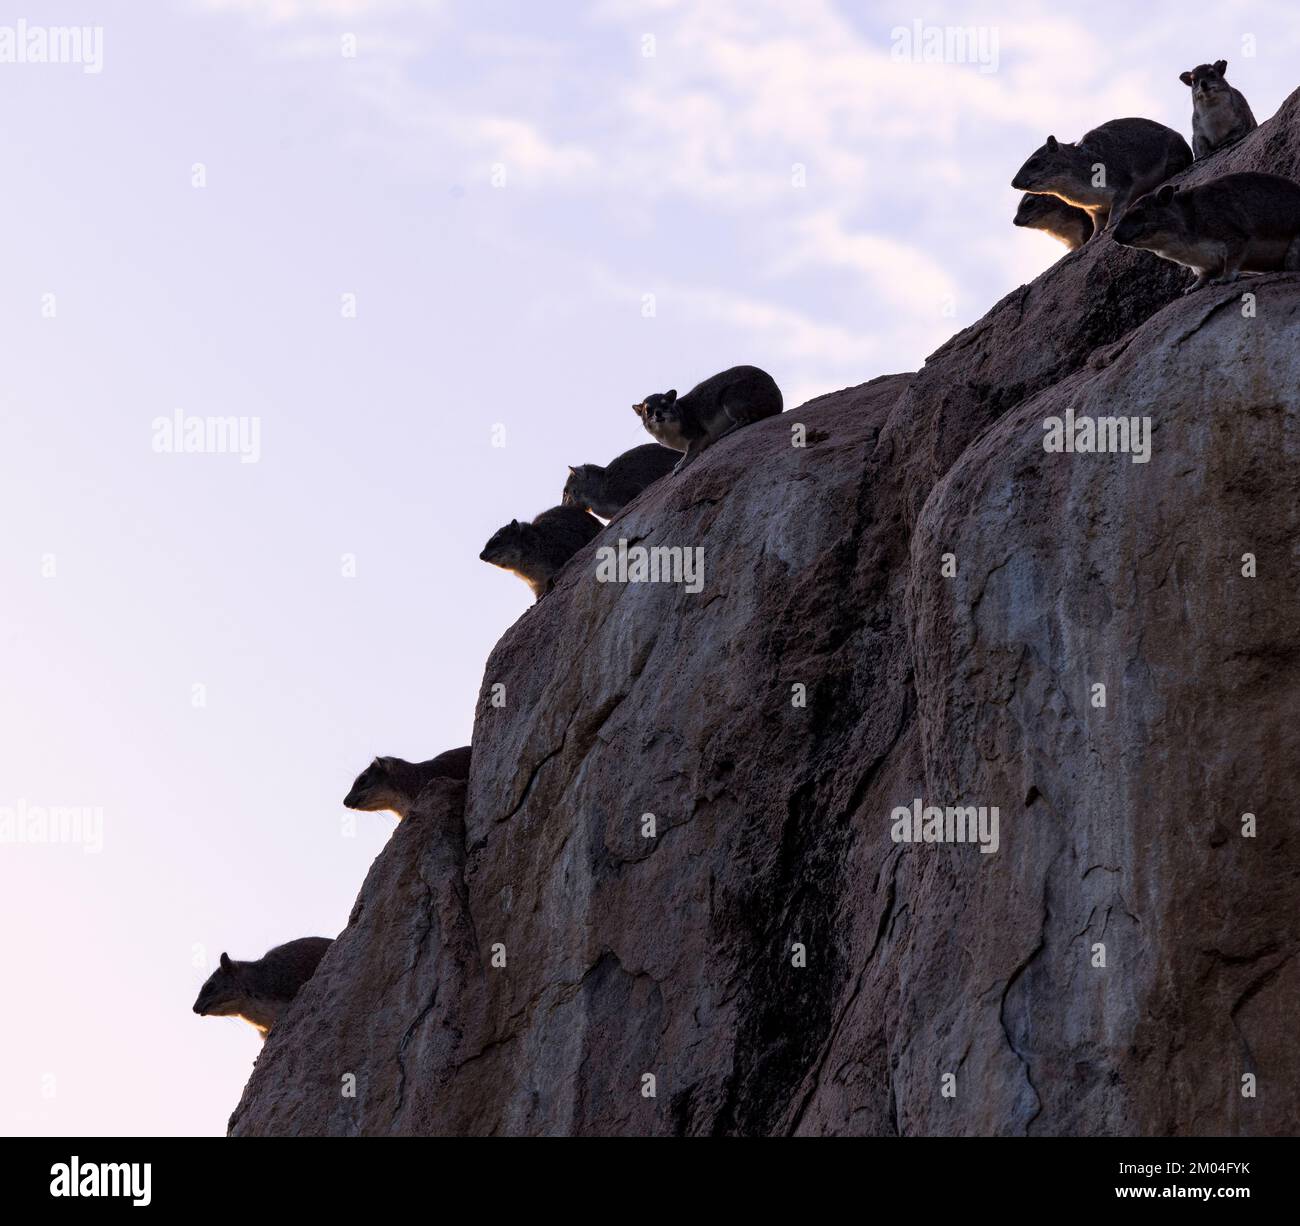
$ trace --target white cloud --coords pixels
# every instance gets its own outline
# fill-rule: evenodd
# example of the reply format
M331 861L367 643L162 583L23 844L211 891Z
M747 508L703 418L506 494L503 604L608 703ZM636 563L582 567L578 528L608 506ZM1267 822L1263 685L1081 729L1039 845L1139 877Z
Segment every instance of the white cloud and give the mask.
M396 41L354 65L345 79L379 120L363 137L387 144L405 167L436 167L441 177L473 183L504 162L511 186L536 194L530 205L540 217L550 193L571 218L590 218L594 229L637 235L626 265L644 267L637 253L662 242L662 298L719 327L749 329L760 344L808 367L872 370L919 357L1010 288L1060 255L1055 245L1010 226L1017 198L1008 183L1020 160L1051 131L1068 140L1115 115L1148 114L1181 125L1186 102L1175 75L1149 72L1150 51L1120 54L1089 18L1029 0L1002 6L995 24L999 70L982 74L977 65L897 62L891 57L891 28L911 20L821 0L606 0L543 29L524 23L507 33L479 19L476 6L414 0L327 0L327 12L368 15L367 34ZM215 7L305 21L306 0L208 0ZM725 230L728 257L707 260L725 291L700 288L692 254ZM443 16L438 39L429 37L430 23L403 19L436 8ZM944 21L971 24L984 18L957 7ZM622 251L609 246L589 254L616 267ZM674 233L667 240L654 229L670 214ZM804 167L806 187L792 186L794 163ZM640 54L645 34L655 36L654 56ZM852 310L852 326L821 321L844 313ZM946 303L959 304L960 317L939 314Z
M896 62L890 56L890 19L873 29L848 22L842 9L826 0L712 0L706 5L658 0L607 0L597 8L599 20L656 36L655 55L634 65L609 102L620 139L605 160L611 181L639 183L646 198L680 199L725 215L751 215L770 232L765 268L774 279L836 268L927 329L941 301L976 303L951 257L936 254L920 227L978 184L979 206L967 211L969 224L984 224L985 211L996 218L998 241L1009 254L1022 235L1008 225L1016 201L1007 184L1021 157L1005 150L1006 129L1024 130L1025 153L1042 141L1044 124L1075 137L1104 117L1150 111L1156 85L1146 78L1106 72L1108 50L1084 22L1027 8L998 24L999 72L981 73L976 65ZM801 165L808 185L801 192L790 187L794 163Z
M815 320L804 313L757 298L712 288L669 286L659 293L662 311L684 310L691 319L704 323L721 324L761 338L761 350L784 358L807 362L823 362L856 369L869 368L880 355L880 343L875 336L855 332L838 324Z
M678 282L655 284L656 318L680 317L690 323L738 331L753 338L753 351L792 362L818 366L831 365L855 371L881 357L885 338L870 332L856 331L841 324L819 320L806 313L757 297L707 286ZM588 279L593 291L632 310L641 304L646 289L628 284L610 269L597 265L588 268Z
M773 262L775 270L787 270L815 264L828 268L854 272L895 305L919 313L937 310L944 302L958 297L958 287L948 268L914 244L880 234L849 230L834 210L826 209L803 215L789 226L792 240L786 251Z
M526 184L535 186L544 180L573 182L597 169L597 156L589 150L576 145L553 144L544 139L534 125L521 119L487 116L479 116L460 121L449 128L449 134L461 144L506 167L507 173L522 172Z

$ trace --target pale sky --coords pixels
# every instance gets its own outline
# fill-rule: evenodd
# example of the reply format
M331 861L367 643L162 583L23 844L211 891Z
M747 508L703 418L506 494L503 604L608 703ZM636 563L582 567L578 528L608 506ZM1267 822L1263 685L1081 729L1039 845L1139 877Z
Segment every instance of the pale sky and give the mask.
M557 503L569 463L601 462L642 441L632 401L745 361L771 371L791 408L813 395L923 363L925 355L1064 252L1051 238L1013 229L1012 173L1049 132L1069 140L1108 118L1144 114L1190 134L1190 96L1178 72L1220 57L1263 121L1300 80L1295 3L1218 3L1189 21L1184 3L886 5L825 0L611 0L552 4L445 0L132 0L2 4L0 34L17 24L102 26L101 65L0 62L5 256L0 285L0 547L3 722L0 732L0 812L61 805L103 812L103 849L0 841L0 948L9 1004L0 1019L0 1129L7 1134L221 1134L261 1044L250 1026L189 1011L219 952L247 960L290 938L337 934L393 819L363 813L347 838L342 795L374 753L421 759L469 741L475 696L491 646L532 601L526 586L476 557L494 528ZM257 419L259 456L155 452L154 419L176 414ZM928 26L978 26L997 37L996 64L893 61L890 32L923 17Z

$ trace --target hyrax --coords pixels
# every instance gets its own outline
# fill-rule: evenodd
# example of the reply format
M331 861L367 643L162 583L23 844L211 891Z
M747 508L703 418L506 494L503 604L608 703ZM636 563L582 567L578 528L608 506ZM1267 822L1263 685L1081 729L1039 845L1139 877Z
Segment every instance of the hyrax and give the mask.
M193 1007L194 1012L202 1016L236 1016L252 1024L264 1039L303 985L311 978L332 940L318 936L294 940L271 949L261 959L244 962L235 961L222 952L219 967L204 984Z
M468 746L445 752L426 762L413 763L394 757L378 757L357 777L343 802L346 807L361 811L391 811L404 820L427 783L434 778L468 779L472 748Z
M1194 269L1198 279L1184 292L1192 292L1207 283L1226 284L1236 280L1240 272L1300 271L1300 185L1284 177L1264 173L1248 172L1226 175L1196 186L1180 188L1167 184L1133 204L1117 224L1113 238L1122 245L1155 253L1160 257Z
M1077 250L1093 233L1093 222L1090 214L1052 195L1039 195L1026 193L1022 197L1013 221L1015 226L1040 230L1059 240L1071 250Z
M1202 159L1218 149L1236 142L1258 126L1246 99L1239 91L1227 83L1225 77L1227 62L1220 60L1211 65L1204 64L1180 75L1180 80L1192 89L1193 113L1193 151L1196 159Z
M684 454L673 469L677 473L717 440L736 429L764 418L780 414L783 409L782 393L770 375L756 367L743 365L731 368L705 380L679 399L675 390L648 396L633 407L649 433L663 445Z
M1184 139L1174 130L1145 118L1125 118L1107 122L1085 134L1076 144L1061 143L1053 136L1025 162L1012 181L1012 188L1036 194L1052 195L1091 214L1094 235L1100 233L1113 219L1117 220L1131 201L1150 191L1191 164L1193 157Z
M606 466L591 464L571 466L562 496L562 505L578 507L608 520L649 486L671 471L680 457L674 450L653 443L636 447L617 457Z
M539 600L550 591L558 574L568 560L603 529L601 522L580 508L560 505L541 512L530 524L514 520L492 535L480 555L480 559L515 574L526 582Z

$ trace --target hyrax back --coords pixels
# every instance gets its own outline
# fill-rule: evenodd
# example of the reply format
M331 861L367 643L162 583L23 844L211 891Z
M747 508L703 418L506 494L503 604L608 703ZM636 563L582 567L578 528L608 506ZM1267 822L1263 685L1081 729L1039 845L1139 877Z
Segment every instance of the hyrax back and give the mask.
M1195 186L1177 189L1169 184L1135 202L1116 226L1114 237L1122 245L1150 251L1167 260L1195 269L1199 276L1187 293L1211 281L1219 285L1235 281L1240 272L1300 271L1300 185L1282 176L1253 172L1226 175Z
M1053 135L1025 162L1012 181L1013 188L1031 193L1053 195L1090 213L1096 234L1118 218L1129 203L1189 166L1194 158L1185 140L1174 130L1145 118L1125 118L1107 122L1085 134L1077 144L1058 142Z
M193 1007L194 1012L202 1016L238 1016L252 1024L264 1039L301 988L312 976L333 940L309 936L272 948L261 959L244 962L234 961L225 952L221 953L219 966L204 984Z
M1054 196L1026 193L1022 197L1013 221L1015 226L1036 229L1051 235L1072 250L1082 246L1093 233L1093 221L1090 214Z
M1235 143L1256 127L1257 123L1244 96L1227 82L1225 77L1227 62L1221 59L1213 64L1203 64L1180 75L1180 80L1192 89L1193 111L1193 153L1198 160L1223 147Z
M482 560L516 574L531 587L537 600L550 591L556 577L567 561L603 529L601 522L578 507L559 505L542 512L530 524L513 520L495 533L480 554Z
M604 467L593 464L571 466L562 497L562 505L580 507L608 520L657 480L671 472L679 457L677 452L655 443L634 447L617 457Z
M391 811L404 819L426 785L434 778L467 779L472 749L467 746L445 752L428 761L414 763L395 757L377 757L355 780L343 803L348 808L367 812Z
M675 390L650 395L633 407L649 433L665 446L685 453L674 469L679 472L702 451L730 432L761 419L781 414L784 402L778 386L769 374L754 366L743 365L730 368L703 381L679 399Z

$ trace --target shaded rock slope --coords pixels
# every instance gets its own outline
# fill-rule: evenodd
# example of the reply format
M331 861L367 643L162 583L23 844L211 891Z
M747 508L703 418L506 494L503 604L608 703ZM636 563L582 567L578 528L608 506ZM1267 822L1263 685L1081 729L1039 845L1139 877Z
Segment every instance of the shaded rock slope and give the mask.
M1300 1051L1292 1033L1300 982L1300 854L1292 799L1300 752L1300 275L1275 274L1181 298L1190 274L1104 239L1067 256L934 353L923 369L830 395L730 436L683 475L654 485L568 566L555 591L508 629L484 669L469 784L436 781L370 869L349 924L265 1046L231 1122L232 1134L1272 1134L1298 1131ZM913 802L998 806L999 849L893 842L890 811ZM618 541L703 548L705 586L595 583L595 548ZM1066 414L1150 416L1152 456L1045 454L1043 421ZM1243 143L1186 172L1190 182L1245 168L1300 176L1300 92ZM790 446L792 423L808 427L807 447Z

